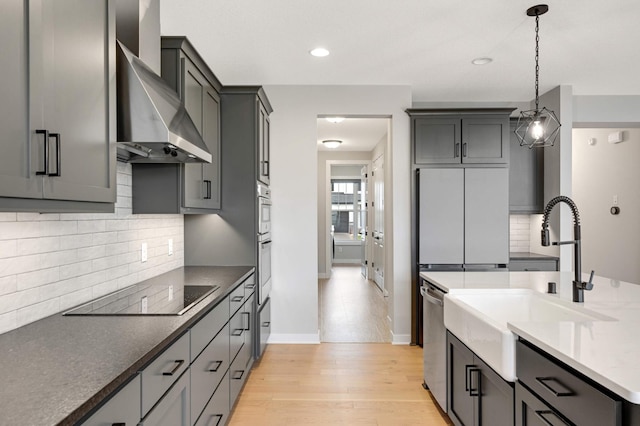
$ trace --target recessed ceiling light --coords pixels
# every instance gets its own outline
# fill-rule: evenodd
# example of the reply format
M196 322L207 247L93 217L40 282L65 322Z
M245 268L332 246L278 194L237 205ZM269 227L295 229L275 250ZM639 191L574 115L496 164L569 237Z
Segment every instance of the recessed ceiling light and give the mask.
M313 49L309 52L312 56L319 57L323 57L328 56L330 52L327 49L320 47Z
M490 63L494 60L492 58L486 57L479 57L481 58L476 58L472 60L472 64L477 65L485 65Z
M340 140L323 140L322 143L328 148L334 149L339 147L341 145L342 141Z
M340 123L346 119L343 117L336 116L334 117L328 117L324 118L329 122L334 123Z

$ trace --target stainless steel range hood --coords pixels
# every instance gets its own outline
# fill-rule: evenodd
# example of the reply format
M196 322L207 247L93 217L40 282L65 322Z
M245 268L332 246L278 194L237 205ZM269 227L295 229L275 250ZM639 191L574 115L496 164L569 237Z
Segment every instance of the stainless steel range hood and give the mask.
M118 133L119 159L134 163L210 163L213 157L177 94L168 84L142 61L118 41L117 46Z

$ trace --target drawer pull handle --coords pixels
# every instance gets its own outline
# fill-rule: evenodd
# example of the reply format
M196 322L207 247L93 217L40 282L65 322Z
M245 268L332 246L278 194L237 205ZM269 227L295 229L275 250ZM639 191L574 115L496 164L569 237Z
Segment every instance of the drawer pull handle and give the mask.
M536 381L540 383L541 385L555 396L558 397L572 396L575 395L575 392L565 386L559 381L555 378L551 377L536 377ZM559 391L550 386L547 382L555 382L563 390Z
M232 298L231 301L235 302L239 302L243 301L244 297L245 296L236 296Z
M570 426L554 412L550 410L536 410L535 413L539 419L543 421L546 424L550 426L557 426L558 422L554 423L549 420L546 416L552 416L564 425Z
M237 337L242 335L244 330L245 329L234 329L233 333L232 331L232 336L236 336Z
M212 372L217 372L222 364L223 364L223 361L217 360L219 361L213 361L214 364L216 364L215 368L211 368L207 371Z
M247 289L253 289L257 286L256 285L255 283L250 283L252 284L246 284L245 287Z
M112 423L112 426L126 426L126 423L122 422L118 422L116 423Z
M270 322L268 321L263 322L261 325L261 326L265 328L270 327Z
M481 380L480 369L476 368L472 368L469 370L470 382L469 391L469 395L473 397L480 397L480 389L481 385L480 384ZM473 384L473 378L471 375L476 372L476 386L474 389Z
M161 373L165 376L172 376L177 372L184 362L184 360L176 360L174 361L175 365L174 367L171 371Z
M213 414L215 415L211 415L208 422L207 421L207 426L218 426L223 418L223 415L221 414ZM214 420L218 419L217 420L217 421Z
M242 378L244 374L244 370L236 370L233 375L232 378L234 380L238 380L242 379Z

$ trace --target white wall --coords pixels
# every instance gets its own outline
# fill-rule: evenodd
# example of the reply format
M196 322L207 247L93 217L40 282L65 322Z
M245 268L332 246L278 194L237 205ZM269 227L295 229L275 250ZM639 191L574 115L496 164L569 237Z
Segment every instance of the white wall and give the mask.
M599 275L640 284L640 169L637 164L640 153L640 129L573 129L573 198L580 210L582 234L582 270L587 272L593 269ZM611 144L606 140L610 132L622 130L624 135L623 143ZM614 194L618 196L621 213L617 215L610 214ZM588 144L589 138L595 138L595 145Z
M183 215L131 215L131 165L118 162L116 212L111 214L68 214L0 213L0 334L127 286L182 266L184 261ZM143 264L140 260L141 242L148 242L148 261ZM168 238L173 238L174 254L168 257Z
M411 91L409 86L266 86L265 90L274 109L271 119L271 143L273 215L273 237L272 342L319 342L317 277L318 247L318 187L317 116L324 114L381 116L392 117L391 151L385 162L393 172L390 205L388 228L392 233L391 250L392 265L387 266L385 279L394 281L396 307L392 327L394 343L408 343L410 334L410 317L409 166L409 118L403 110L411 106Z

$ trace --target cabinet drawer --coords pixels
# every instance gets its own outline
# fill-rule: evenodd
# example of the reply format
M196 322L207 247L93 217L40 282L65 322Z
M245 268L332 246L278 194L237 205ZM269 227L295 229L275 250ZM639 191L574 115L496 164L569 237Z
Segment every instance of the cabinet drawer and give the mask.
M245 292L245 287L243 283L234 290L229 296L230 315L233 315L244 303L246 299Z
M189 408L190 396L190 374L187 370L171 387L167 393L163 396L148 414L143 419L140 423L140 426L190 426L190 412Z
M267 298L261 309L259 313L259 336L260 336L258 357L260 357L263 353L266 348L267 344L271 331L271 319L270 302L270 298Z
M256 288L256 274L252 274L252 275L248 277L245 281L243 285L245 289L245 299L246 299L254 293Z
M141 375L142 390L141 394L142 398L142 416L143 418L182 373L188 368L189 362L189 332L187 332L162 353L149 365L142 370Z
M509 267L509 271L557 271L557 260L550 260L544 259L542 260L510 260Z
M223 300L193 327L190 332L191 345L190 354L192 363L202 351L223 327L227 322L229 318L229 304L227 300Z
M567 422L559 414L519 383L515 384L515 411L516 415L515 422L515 426L566 426Z
M80 423L84 426L110 426L114 424L121 424L127 426L133 426L137 425L140 419L140 376L136 375L133 379L113 396L87 420Z
M238 355L231 365L229 370L230 394L230 409L232 409L235 403L246 380L249 373L247 366L247 358L243 356Z
M578 425L621 425L622 404L573 372L567 367L549 359L518 340L516 348L516 371L518 380L572 422Z
M195 426L217 426L226 424L230 412L229 387L229 373L227 372L196 423Z
M229 341L228 324L219 333L207 347L203 351L191 366L191 418L196 419L198 417L229 367Z
M245 337L244 335L247 328L247 314L243 311L239 311L229 320L230 350L230 360L234 359L240 350L244 343Z

